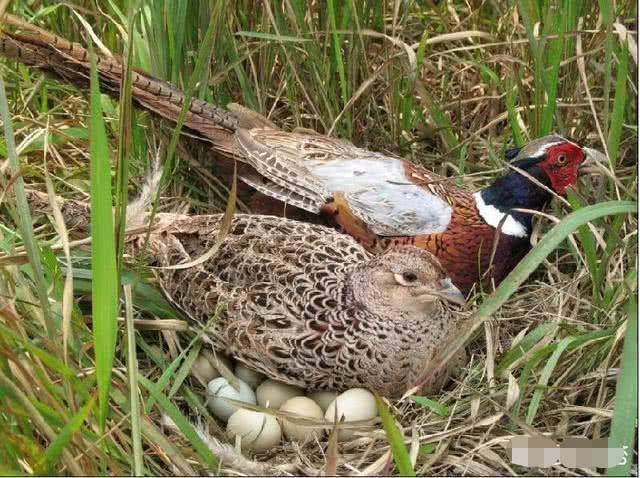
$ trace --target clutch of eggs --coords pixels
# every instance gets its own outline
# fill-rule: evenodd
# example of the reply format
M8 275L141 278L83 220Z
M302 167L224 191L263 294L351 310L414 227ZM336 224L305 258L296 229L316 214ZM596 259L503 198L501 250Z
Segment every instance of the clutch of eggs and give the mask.
M344 416L344 422L371 419L378 415L374 394L365 389L356 388L340 393L325 391L315 391L305 396L304 391L298 387L269 379L239 363L233 368L230 360L220 354L214 358L223 362L227 370L234 370L236 377L230 377L232 384L226 377L220 377L211 354L205 356L201 355L194 364L192 372L201 378L215 375L207 386L207 405L214 416L227 423L226 433L233 444L238 435L242 449L257 452L263 452L279 444L283 433L286 439L302 443L320 436L320 428L303 424L305 418L317 421L324 419L328 424L332 424L336 415L339 422ZM280 410L296 417L289 420L266 413L241 408L228 402L225 397L253 405ZM354 437L355 430L339 430L338 439L343 442ZM332 431L328 425L327 432Z

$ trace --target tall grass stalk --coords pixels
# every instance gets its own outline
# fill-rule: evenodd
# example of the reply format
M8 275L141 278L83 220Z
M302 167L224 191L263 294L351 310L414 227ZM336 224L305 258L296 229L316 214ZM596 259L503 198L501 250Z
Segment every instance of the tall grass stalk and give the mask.
M133 154L132 121L133 115L131 93L131 70L134 56L133 43L134 20L137 14L136 8L133 6L128 9L128 23L125 53L126 60L122 88L119 100L119 111L118 152L116 168L115 215L116 254L117 260L118 284L120 284L127 218L126 219L127 205L127 187L129 179L130 160Z
M216 32L219 26L218 15L214 15L211 19L201 47L198 51L198 56L195 68L190 78L189 83L185 91L184 101L175 127L167 150L167 155L163 167L162 176L160 183L163 185L173 166L173 160L184 121L189 110L192 98L198 81L201 76L204 66L208 62L212 52L212 47ZM149 220L151 224L157 209L160 191L158 191L155 198ZM147 244L150 236L150 229L148 229L145 241ZM222 5L223 1L218 1L217 5Z
M51 316L48 295L46 289L46 284L41 264L40 250L34 236L31 214L24 191L24 180L21 174L16 151L11 114L8 105L4 80L0 74L0 113L3 123L6 146L10 169L9 170L13 177L13 187L16 198L16 209L10 206L9 210L12 214L14 221L18 224L36 284L36 291L40 304L41 311L36 314L41 315L41 319L50 339L54 337L58 327ZM0 183L5 188L10 187L3 177Z

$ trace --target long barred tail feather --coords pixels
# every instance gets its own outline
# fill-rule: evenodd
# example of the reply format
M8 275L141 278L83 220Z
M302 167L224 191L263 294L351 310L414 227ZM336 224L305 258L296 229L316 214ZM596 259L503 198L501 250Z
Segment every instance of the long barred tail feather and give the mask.
M191 102L184 126L198 138L210 144L212 152L219 156L236 159L253 169L238 177L245 183L263 194L312 214L317 214L329 195L321 183L309 173L305 165L295 157L277 157L272 153L279 148L279 144L265 150L261 150L259 142L252 141L252 133L262 131L281 132L285 141L293 141L299 136L281 131L266 118L239 105L231 104L229 112L194 97ZM85 86L89 83L90 61L89 52L77 43L73 43L24 21L8 13L3 18L5 25L0 33L0 55L13 58L27 65L40 69L71 83ZM143 71L133 70L132 75L132 98L137 105L170 121L176 122L184 102L184 93L178 88ZM96 54L96 67L102 90L116 97L120 94L124 68L122 60L116 56L112 56L102 50L102 54ZM141 218L142 203L137 203L132 211L134 220ZM15 31L8 31L6 25L11 26ZM224 174L226 165L220 168Z
M27 65L38 68L71 83L85 86L89 83L90 61L89 52L83 47L23 21L17 17L7 14L3 19L5 24L19 28L19 32L0 31L0 54L13 58ZM216 144L222 152L232 153L230 141L242 115L223 110L197 98L193 98L184 126L198 133L200 138ZM132 73L132 97L138 105L171 121L177 121L181 109L184 102L184 93L176 87L145 72L135 69ZM121 59L114 56L96 55L97 71L101 85L106 92L119 97L124 68Z

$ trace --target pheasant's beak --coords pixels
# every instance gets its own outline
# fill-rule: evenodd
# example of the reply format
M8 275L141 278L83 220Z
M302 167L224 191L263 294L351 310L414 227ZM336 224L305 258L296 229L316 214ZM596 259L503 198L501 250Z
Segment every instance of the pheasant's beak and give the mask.
M440 298L453 303L463 306L466 302L466 298L458 288L452 283L450 278L448 278L440 281L442 287L439 289L430 288L429 290L424 292L421 296L425 301L433 300L434 297Z
M583 147L585 158L579 167L582 169L586 167L594 166L598 166L598 158L601 157L607 158L601 152L595 149L587 147Z

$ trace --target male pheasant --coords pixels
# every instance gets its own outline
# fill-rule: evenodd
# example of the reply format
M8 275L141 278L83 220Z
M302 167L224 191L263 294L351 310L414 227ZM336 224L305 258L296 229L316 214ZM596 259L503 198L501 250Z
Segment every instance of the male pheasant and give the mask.
M364 387L389 397L400 396L428 370L430 361L452 338L462 317L448 307L447 302L463 304L464 298L432 254L412 246L394 247L379 255L370 254L354 239L327 227L271 216L237 214L233 217L230 230L215 253L203 262L198 261L216 242L222 223L222 215L195 216L161 213L156 215L146 254L142 254L146 241L145 233L129 236L126 251L132 257L148 257L165 295L188 316L209 329L207 334L214 347L273 379L313 390L343 390L353 387ZM61 200L59 205L66 223L85 229L89 223L89 208L79 201ZM466 353L462 349L426 391L436 391L464 359ZM46 194L29 191L29 200L33 209L43 211L49 208ZM145 218L128 215L129 227L137 227ZM192 264L181 268L174 266L187 263Z
M541 210L555 193L562 195L567 187L576 185L578 169L585 158L585 151L576 143L557 135L547 136L533 141L524 147L507 150L506 158L515 169L497 180L489 187L474 193L411 162L358 148L347 141L313 134L290 133L278 129L269 121L254 113L224 111L198 99L193 99L184 125L210 144L215 153L235 158L244 164L240 171L240 179L260 193L281 202L280 208L273 208L273 201L252 201L258 212L288 211L298 217L321 218L356 238L370 251L380 252L394 245L409 244L431 251L450 274L455 285L466 295L479 280L500 282L530 249L531 213L517 209ZM21 27L26 33L5 33L0 36L0 52L76 83L86 83L89 60L87 50L8 15L8 23ZM185 99L181 90L138 70L132 76L132 97L139 105L175 122ZM123 65L115 58L99 57L98 70L103 87L115 94L119 91Z
M474 193L457 186L453 182L406 161L358 148L347 142L321 136L299 134L267 129L237 129L236 136L244 160L254 167L259 176L242 177L261 192L308 211L321 215L344 231L355 237L369 250L382 251L393 245L410 244L433 252L451 275L454 284L467 294L484 273L499 283L530 249L531 213L516 209L541 210L552 197L552 192L563 194L568 185L576 185L578 168L585 158L584 150L575 143L557 135L547 136L529 143L526 147L510 149L506 154L515 170L496 180L491 186Z

